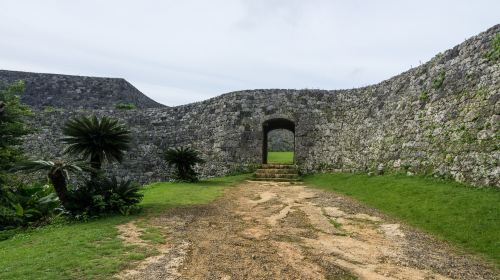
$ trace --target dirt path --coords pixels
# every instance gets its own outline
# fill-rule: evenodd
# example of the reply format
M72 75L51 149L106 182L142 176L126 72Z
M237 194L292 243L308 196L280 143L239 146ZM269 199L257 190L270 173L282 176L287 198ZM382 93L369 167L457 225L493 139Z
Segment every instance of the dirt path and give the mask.
M163 229L167 237L166 244L157 248L160 254L147 259L132 269L121 272L117 277L123 279L358 279L498 279L493 271L472 256L461 256L455 253L446 245L418 232L392 221L375 210L363 206L347 198L298 185L268 182L247 182L237 187L228 189L224 196L210 205L176 209L154 220L154 224ZM121 227L121 231L127 233L128 242L134 243L133 225L128 224Z

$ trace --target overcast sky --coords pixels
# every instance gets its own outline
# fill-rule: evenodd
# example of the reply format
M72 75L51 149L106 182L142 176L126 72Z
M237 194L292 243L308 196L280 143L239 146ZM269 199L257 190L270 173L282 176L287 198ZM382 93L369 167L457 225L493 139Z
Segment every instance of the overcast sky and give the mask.
M379 82L428 60L435 55L500 22L500 0L443 0L395 1L317 0L179 0L175 1L81 0L42 1L0 0L0 69L125 78L148 96L165 105L177 105L202 100L231 91L261 88L312 88L331 89L352 88Z

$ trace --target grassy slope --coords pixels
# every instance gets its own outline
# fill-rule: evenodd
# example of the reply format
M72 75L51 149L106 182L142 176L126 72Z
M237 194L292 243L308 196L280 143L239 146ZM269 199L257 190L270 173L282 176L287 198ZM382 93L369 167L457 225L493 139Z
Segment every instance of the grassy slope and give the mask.
M290 152L268 152L268 163L272 163L289 164L293 164L294 160L294 152L288 151Z
M470 251L478 253L500 265L500 190L489 188L482 189L467 187L458 183L429 178L417 177L412 177L401 175L369 176L362 174L318 174L304 177L305 182L309 185L351 196L365 203L381 210L408 223L438 236Z
M153 252L145 252L138 248L124 245L117 237L116 225L135 219L154 215L169 208L183 205L208 203L218 197L222 192L223 188L243 180L245 175L228 177L216 178L194 184L178 183L158 183L148 186L144 191L144 198L142 204L145 210L140 214L128 217L118 216L103 218L85 223L63 224L48 226L17 235L11 239L0 242L0 279L106 279L122 268L128 262L142 259Z

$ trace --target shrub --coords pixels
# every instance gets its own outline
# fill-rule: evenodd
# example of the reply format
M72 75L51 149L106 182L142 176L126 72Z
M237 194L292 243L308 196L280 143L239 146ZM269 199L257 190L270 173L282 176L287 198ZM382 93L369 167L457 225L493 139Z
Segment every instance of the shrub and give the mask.
M68 188L67 188L69 176L70 173L81 173L85 168L81 164L77 163L58 161L50 161L39 160L35 161L29 161L20 163L11 170L19 171L21 170L34 172L42 170L47 171L47 177L50 182L54 188L57 195L64 207L68 207Z
M182 147L180 148L168 149L165 153L165 159L168 165L171 166L173 165L175 168L175 179L180 180L178 181L194 182L198 181L197 174L193 168L196 164L203 163L204 161L200 156L198 151L188 147Z
M29 226L41 223L53 215L55 209L60 205L57 197L52 188L48 185L39 185L27 186L20 186L16 188L0 186L0 230L6 230L16 228L22 226Z
M70 199L70 206L66 210L72 215L78 219L80 218L84 219L90 217L95 217L105 213L120 213L126 216L138 208L137 204L141 201L143 196L140 192L140 185L129 180L123 181L118 181L115 176L110 179L99 177L87 181L82 185L75 189L70 191L69 195Z
M136 109L136 105L131 103L119 103L115 104L115 106L116 109L125 110L131 110Z

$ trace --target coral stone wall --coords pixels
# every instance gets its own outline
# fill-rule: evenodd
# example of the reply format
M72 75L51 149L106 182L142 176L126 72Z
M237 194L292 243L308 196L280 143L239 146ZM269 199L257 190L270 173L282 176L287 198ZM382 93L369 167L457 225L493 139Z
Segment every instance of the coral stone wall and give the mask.
M500 32L500 24L492 28L437 56L427 63L375 85L351 90L251 90L230 93L201 102L175 107L152 108L123 111L110 109L100 110L72 110L63 109L47 112L39 111L33 121L37 133L28 137L25 146L35 156L56 157L61 149L58 140L62 123L70 116L80 114L114 115L129 124L133 132L134 142L125 162L111 169L120 176L131 177L143 182L169 179L169 171L162 161L162 152L165 148L188 145L200 150L207 162L198 168L204 176L222 175L233 171L251 167L262 162L263 121L275 118L285 118L295 123L295 160L303 173L326 170L367 171L381 169L448 177L475 185L488 185L500 187L500 134L500 67L499 62L487 58L493 38Z
M52 107L72 109L93 109L114 108L116 104L121 103L133 104L138 108L165 107L146 96L125 80L120 78L106 78L51 74L14 71L0 70L0 86L5 85L17 80L24 80L26 90L22 98L23 102L35 108L41 108L52 109Z

